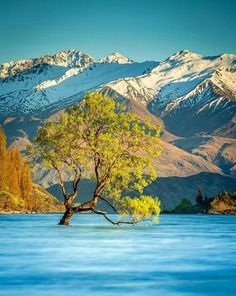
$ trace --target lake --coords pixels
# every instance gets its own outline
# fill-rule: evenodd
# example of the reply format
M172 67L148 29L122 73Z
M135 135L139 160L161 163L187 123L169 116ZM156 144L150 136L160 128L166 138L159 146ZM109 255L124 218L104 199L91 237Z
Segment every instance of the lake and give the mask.
M38 215L31 215L0 215L0 296L15 296L19 295L30 296L97 296L120 295L139 296L204 295L236 295L236 216L184 215L161 215L159 224L151 225L147 223L134 226L127 225L121 226L114 226L110 224L100 216L92 215L77 215L73 217L70 226L56 226L60 216L56 214Z

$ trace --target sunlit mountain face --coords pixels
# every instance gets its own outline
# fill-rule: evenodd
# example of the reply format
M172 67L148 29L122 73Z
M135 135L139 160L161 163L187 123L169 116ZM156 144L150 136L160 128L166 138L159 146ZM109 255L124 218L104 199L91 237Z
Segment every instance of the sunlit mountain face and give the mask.
M212 57L204 56L185 50L179 52L160 62L154 61L136 62L129 58L118 53L114 53L97 61L93 57L82 51L73 49L61 51L52 56L48 55L36 58L5 63L0 65L0 120L9 138L9 144L16 145L23 151L36 132L38 126L42 125L47 118L56 119L64 109L81 101L85 93L89 91L99 91L125 103L131 112L136 113L143 118L151 117L152 121L162 125L162 141L164 149L162 155L155 164L161 182L171 177L186 178L200 174L197 182L200 186L208 176L215 182L213 193L222 189L221 177L228 178L226 184L231 189L236 173L236 126L236 55L230 54L224 54ZM46 173L39 170L35 172L35 180L47 188L56 183L56 179L50 177L50 172ZM161 190L158 194L161 200L168 194L168 186L158 186L154 184L150 191ZM183 197L181 192L177 192L176 202ZM170 201L168 205L173 206L175 202Z

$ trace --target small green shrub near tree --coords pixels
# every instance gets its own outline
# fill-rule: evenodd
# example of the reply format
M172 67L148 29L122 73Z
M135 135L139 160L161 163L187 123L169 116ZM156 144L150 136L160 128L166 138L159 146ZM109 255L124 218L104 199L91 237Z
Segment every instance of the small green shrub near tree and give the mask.
M183 198L179 204L178 204L174 210L175 213L191 213L193 211L193 207L192 203L188 200L184 198L184 200Z

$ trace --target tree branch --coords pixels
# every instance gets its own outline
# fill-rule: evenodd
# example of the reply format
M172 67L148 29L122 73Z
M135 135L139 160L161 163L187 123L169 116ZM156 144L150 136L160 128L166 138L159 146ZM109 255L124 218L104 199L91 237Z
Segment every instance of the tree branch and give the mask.
M67 200L67 196L64 184L64 180L63 179L60 171L53 161L51 159L52 164L54 168L57 172L60 180L60 184L64 198L65 202Z
M107 200L99 195L97 195L100 199L106 202L117 214L119 214L115 207Z
M96 205L93 199L92 200L85 202L77 206L74 206L73 209L75 212L88 211Z
M98 157L96 156L94 157L95 171L96 178L97 184L97 188L99 184L99 166L101 161L99 153L95 153L99 156Z
M74 194L77 193L77 189L79 182L80 182L82 173L81 168L79 168L79 174L78 171L75 167L74 169L75 175L73 182L73 188Z
M67 156L69 157L71 162L70 162L66 159L64 159L64 161L68 166L72 166L74 171L74 178L72 184L73 190L73 194L71 194L71 196L74 195L76 198L77 192L78 183L80 182L82 174L82 170L80 166L76 163L72 156Z
M104 212L98 211L92 208L91 210L95 213L101 215L103 215L106 220L107 220L114 225L121 225L117 222L112 221L109 217L108 218Z
M109 177L110 172L112 168L116 163L118 161L127 153L128 153L130 157L129 149L132 148L133 145L130 145L124 149L123 150L113 161L107 169L107 171L105 175L103 177L99 183L99 187L103 188L106 181Z
M91 208L91 211L99 215L103 215L105 219L114 225L116 225L120 226L122 224L129 224L133 225L138 223L138 221L133 219L134 220L128 221L119 221L115 222L108 217L105 212L100 211L96 210L93 208Z

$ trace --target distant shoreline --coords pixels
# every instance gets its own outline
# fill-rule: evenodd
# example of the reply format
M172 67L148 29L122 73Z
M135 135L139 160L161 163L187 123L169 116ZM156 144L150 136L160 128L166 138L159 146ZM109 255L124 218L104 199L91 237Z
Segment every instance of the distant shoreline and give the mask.
M236 213L201 213L183 213L185 212L181 213L167 212L163 212L159 214L162 215L211 215L215 216L224 215L231 215L236 216ZM65 212L0 212L0 215L32 215L49 214L62 214ZM114 213L107 213L110 215L117 215ZM95 214L93 213L83 213L83 215L86 214Z
M43 214L63 214L63 212L0 212L0 215L11 215L15 214L13 215L18 214L36 214L34 215Z

